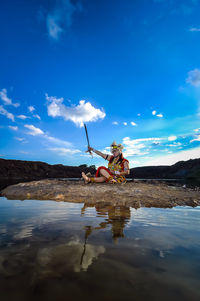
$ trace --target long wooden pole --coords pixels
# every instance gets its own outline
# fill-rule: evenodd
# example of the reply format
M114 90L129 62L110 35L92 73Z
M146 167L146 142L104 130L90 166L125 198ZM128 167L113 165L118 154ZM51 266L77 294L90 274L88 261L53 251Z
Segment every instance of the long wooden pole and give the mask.
M88 148L90 147L89 139L88 134L87 128L85 122L84 125L87 141L88 145ZM89 149L86 151L90 153L92 157L93 157L92 153Z

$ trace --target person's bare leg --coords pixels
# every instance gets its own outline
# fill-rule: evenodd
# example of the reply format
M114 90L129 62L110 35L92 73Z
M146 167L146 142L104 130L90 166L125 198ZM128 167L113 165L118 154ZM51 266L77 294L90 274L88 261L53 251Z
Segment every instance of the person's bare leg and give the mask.
M93 178L93 182L100 183L105 182L107 178L103 176L99 177L97 177ZM83 171L82 173L82 177L84 180L86 184L92 181L90 179Z
M107 180L110 176L110 175L106 170L102 168L103 169L99 169L101 170L99 171L102 177L103 175Z
M106 181L107 179L108 178L102 176L100 177L95 177L94 180L96 183L101 183Z
M100 169L100 174L107 179L111 176L110 175L105 169ZM114 183L118 182L114 179L112 179L112 182Z
M90 181L90 179L83 171L82 174L81 173L83 180L84 178L85 183L89 183Z

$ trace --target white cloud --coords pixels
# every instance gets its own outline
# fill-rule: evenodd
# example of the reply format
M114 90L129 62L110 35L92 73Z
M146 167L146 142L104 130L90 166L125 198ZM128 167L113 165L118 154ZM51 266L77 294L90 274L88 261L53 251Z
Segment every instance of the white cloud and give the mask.
M167 140L171 141L175 141L177 138L177 136L171 136L167 138L169 139Z
M18 127L16 126L7 126L12 130L17 131L18 129Z
M114 125L118 125L118 123L119 122L115 121L111 123Z
M61 140L61 139L56 138L45 134L44 137L45 138L51 142L55 143L53 144L68 146L66 147L71 147L72 145L70 142Z
M141 116L140 112L139 114L138 112L137 116Z
M196 132L200 131L200 128L198 128L193 130Z
M44 133L41 129L34 127L36 126L30 125L25 125L23 126L29 129L28 135L29 134L35 136L39 135L43 135Z
M141 143L140 139L132 140L128 137L124 138L122 143L124 147L123 150L123 155L127 158L136 155L144 155L148 153L146 146L145 144ZM106 154L110 153L110 147L106 147L102 150L100 150L101 152ZM145 148L146 148L144 151L140 151ZM135 159L134 161L136 161Z
M31 154L29 152L25 151L21 150L23 151L19 151L19 153L26 154L24 155Z
M162 118L163 116L163 114L159 113L158 115L156 110L154 110L153 112L152 110L152 115L156 116L155 115L158 117Z
M11 99L10 98L9 99L7 95L7 91L6 89L2 89L0 92L0 97L4 103L4 105L11 105L15 107L19 107L21 105L18 103L13 103Z
M164 156L159 156L155 158L151 158L153 159L149 161L142 165L145 166L149 166L168 165L172 165L178 162L179 161L187 161L185 160L200 158L200 147L199 147L188 150L185 150L168 155Z
M197 137L191 140L190 139L190 143L194 142L195 141L200 141L200 135L196 135L195 137ZM199 155L199 157L200 157L200 156Z
M59 21L58 16L54 15L55 16L51 15L48 15L47 18L46 23L48 31L49 36L54 39L57 40L59 39L60 35L63 31L63 30L58 24Z
M64 33L66 29L70 28L72 24L72 17L75 12L80 12L82 9L80 3L73 3L69 0L57 0L56 5L52 11L48 13L46 20L46 24L49 36L51 38L54 40L59 40L59 37L60 39L62 33Z
M28 109L30 113L32 113L33 117L37 118L37 119L41 120L41 118L38 114L34 114L33 112L35 111L35 107L33 106L29 106ZM31 117L27 117L25 118L29 118ZM25 115L20 115L23 116Z
M190 70L192 71L188 72L188 79L187 77L186 82L192 85L192 86L199 87L200 85L200 70L198 69L193 69L195 70Z
M123 122L124 125L127 126L127 122Z
M23 115L18 115L17 118L24 120L28 118L30 118L30 117Z
M16 140L22 142L26 143L24 142L26 142L25 138L17 137L15 137Z
M28 108L29 112L31 112L32 113L35 109L33 106L29 106Z
M83 127L84 123L84 122L88 122L97 121L98 119L102 119L107 115L102 111L92 106L90 102L85 102L85 100L81 100L77 106L73 106L69 107L64 105L63 102L64 98L49 97L46 93L46 98L48 102L47 109L48 107L48 115L54 117L62 117L66 120L70 120L76 124L78 126Z
M191 32L200 32L200 28L193 27L188 30Z
M134 156L140 156L148 154L150 152L143 150L145 151L142 151L140 150L145 148L145 145L143 144L137 144L139 145L135 145L134 148L129 147L131 146L126 146L124 149L123 153L126 158Z
M147 148L145 144L140 142L149 141L151 141L152 138L142 139L134 139L132 140L128 137L124 137L123 140L122 144L124 145L123 153L125 157L130 157L136 155L144 155L148 153L147 149L144 148ZM142 149L146 149L142 151L141 151Z
M131 122L132 127L133 126L137 126L138 125L134 122Z
M15 137L15 139L19 141L23 141L24 139L25 138Z
M51 142L55 144L70 147L72 147L72 144L70 142L64 141L60 139L50 136L42 131L40 128L36 128L35 126L31 125L25 125L23 126L29 129L29 132L26 133L33 136L41 136Z
M40 116L37 114L36 114L32 116L34 116L34 117L40 120L41 120Z
M143 156L155 152L155 151L158 152L157 146L158 148L159 146L159 151L163 152L168 152L171 150L169 149L162 150L164 149L162 149L165 144L162 144L169 140L166 137L162 138L153 138L155 137L148 138L132 139L129 137L124 137L122 143L124 146L123 152L125 157L139 156L137 158L142 162L147 159ZM175 142L172 144L166 146L180 147L182 144L179 142Z
M123 145L124 143L126 144L130 144L128 145L132 144L136 144L142 142L150 142L148 141L152 142L156 142L159 141L164 140L164 138L143 138L135 139L131 140L129 137L125 137L124 139L123 137Z
M139 165L139 161L135 160L129 160L129 164L130 168L132 168L136 166L137 165L138 166Z
M100 150L100 152L107 154L110 153L111 149L111 148L109 145L108 147L104 147L106 148ZM98 157L98 154L97 156L94 152L93 154L95 158L95 156Z
M62 148L63 147L59 148L49 148L49 150L55 152L59 155L65 156L68 155L73 155L81 152L80 150L74 149Z
M15 119L13 114L8 112L8 111L3 108L4 107L0 105L0 114L5 116L9 119L11 119L14 123Z
M179 142L176 143L175 141L173 144L168 144L165 146L170 147L175 147L183 145Z

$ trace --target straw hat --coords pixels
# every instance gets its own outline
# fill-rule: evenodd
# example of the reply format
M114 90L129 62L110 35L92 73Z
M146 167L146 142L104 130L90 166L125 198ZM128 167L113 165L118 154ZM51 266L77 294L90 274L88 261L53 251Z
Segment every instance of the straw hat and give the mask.
M121 144L117 144L116 141L113 141L111 145L110 144L111 150L112 152L113 149L117 149L121 152L123 148L123 145Z

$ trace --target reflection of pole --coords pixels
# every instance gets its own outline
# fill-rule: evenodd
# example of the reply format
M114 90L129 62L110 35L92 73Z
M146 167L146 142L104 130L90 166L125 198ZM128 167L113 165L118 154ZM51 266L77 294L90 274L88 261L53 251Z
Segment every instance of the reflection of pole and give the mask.
M86 248L87 240L89 236L92 232L92 228L93 227L89 226L84 227L86 228L85 235L85 239L84 243L83 252L81 257L80 264L82 266L83 261L86 250Z

